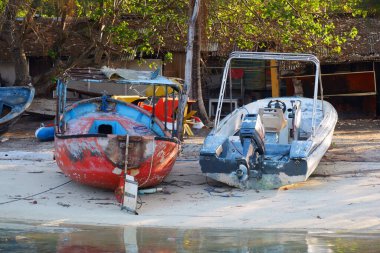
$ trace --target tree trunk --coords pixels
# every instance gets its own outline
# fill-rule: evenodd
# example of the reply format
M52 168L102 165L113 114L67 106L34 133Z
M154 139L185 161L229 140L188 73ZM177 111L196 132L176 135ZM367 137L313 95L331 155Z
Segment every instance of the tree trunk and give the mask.
M58 31L57 38L53 46L54 51L56 56L54 60L53 68L48 71L40 76L34 81L37 95L50 96L52 91L55 87L55 83L51 81L58 76L60 76L65 70L81 63L87 58L89 54L93 52L94 47L94 43L89 46L78 58L74 58L70 57L69 61L62 61L62 56L63 46L66 41L68 37L67 20L68 14L73 11L71 6L72 0L64 0L58 12L58 13L61 18Z
M179 102L179 106L177 114L177 135L179 139L183 140L183 126L184 112L188 99L188 95L191 87L192 75L193 51L194 36L197 17L198 16L199 6L200 0L195 0L191 18L189 22L188 37L188 41L186 54L185 77L185 81L183 87L182 94L181 98Z
M105 29L108 27L113 27L116 21L116 18L121 7L120 8L121 2L119 1L114 1L113 4L113 10L111 16L107 13L103 13L98 23L99 27L99 36L97 40L97 45L95 49L95 53L94 60L95 64L100 65L103 61L103 56L107 55L110 52L107 52L107 47L110 42L111 42L113 34ZM100 8L103 9L105 8L104 3L105 5L104 1L100 1Z
M193 75L193 89L195 96L197 100L198 113L201 118L206 124L206 125L210 123L210 121L205 108L203 98L202 89L201 66L201 41L202 43L201 34L202 36L201 27L201 23L199 18L197 21L195 32L194 43L194 58L193 56L194 62L194 69L195 75ZM202 7L205 5L201 5L200 15L202 15Z
M22 35L16 28L16 17L17 13L23 2L19 0L9 0L9 1L5 8L4 13L5 20L1 32L1 36L6 42L11 53L12 59L15 65L15 81L14 85L22 86L23 85L27 85L31 80L29 73L29 68L27 59L24 50L24 39Z
M57 6L58 10L57 9L57 14L60 18L59 28L57 32L57 39L54 43L52 47L54 54L52 57L54 61L53 68L48 71L40 76L34 81L34 85L36 89L36 95L50 96L53 89L55 85L52 81L55 77L59 75L65 69L65 65L61 60L63 48L62 48L68 36L67 31L67 15L69 11L69 6L70 0L64 0L61 4Z
M27 85L31 83L31 78L29 74L29 65L24 51L23 42L20 42L21 45L17 45L13 50L12 54L15 64L15 76L16 76L14 85L17 86L23 86Z
M74 67L78 65L86 65L90 63L84 64L86 60L91 53L92 53L95 47L95 43L93 43L77 58L73 59L73 58L65 62L61 61L62 60L57 61L53 68L47 72L42 75L35 83L36 90L36 94L40 95L49 96L54 88L55 88L55 83L52 83L51 80L61 75L67 69Z
M105 37L106 37L104 33L105 33L105 25L106 19L104 11L101 16L98 23L99 27L99 38L97 38L98 43L96 43L95 51L94 56L94 61L96 64L100 64L104 53L103 44L106 40ZM101 11L102 10L104 9L104 1L100 1L99 3Z

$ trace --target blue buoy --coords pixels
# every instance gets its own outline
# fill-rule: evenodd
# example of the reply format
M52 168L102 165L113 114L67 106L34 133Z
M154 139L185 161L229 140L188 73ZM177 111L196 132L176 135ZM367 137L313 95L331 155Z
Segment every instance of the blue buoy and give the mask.
M54 139L54 126L42 126L38 128L35 133L36 138L40 141L53 141Z

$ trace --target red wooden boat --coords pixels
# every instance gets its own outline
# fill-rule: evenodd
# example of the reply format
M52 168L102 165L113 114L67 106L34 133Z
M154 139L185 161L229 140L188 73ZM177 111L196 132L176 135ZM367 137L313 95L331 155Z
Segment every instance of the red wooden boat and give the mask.
M162 182L172 169L180 149L180 143L174 135L175 131L168 130L167 126L156 117L154 112L149 112L136 105L113 99L106 96L84 100L67 107L65 105L65 85L59 81L57 90L59 95L55 140L55 158L60 169L74 181L92 186L115 190L118 200L122 201L125 182L125 174L132 175L140 188L152 187ZM178 87L169 80L165 84L178 91ZM123 82L128 83L124 78ZM163 81L159 81L161 86Z

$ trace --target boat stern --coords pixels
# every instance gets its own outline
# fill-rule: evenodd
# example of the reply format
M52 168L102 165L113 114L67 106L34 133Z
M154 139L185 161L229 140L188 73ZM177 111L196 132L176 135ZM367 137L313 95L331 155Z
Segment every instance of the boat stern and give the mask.
M287 155L290 151L290 145L265 145L266 155L260 155L256 152L251 152L248 160L245 155L244 143L239 136L231 136L227 138L223 138L211 135L207 137L201 150L200 155L200 163L202 172L208 177L231 186L243 189L272 189L298 182L305 181L309 175L315 168L316 164L311 160L299 154L295 157L291 158Z

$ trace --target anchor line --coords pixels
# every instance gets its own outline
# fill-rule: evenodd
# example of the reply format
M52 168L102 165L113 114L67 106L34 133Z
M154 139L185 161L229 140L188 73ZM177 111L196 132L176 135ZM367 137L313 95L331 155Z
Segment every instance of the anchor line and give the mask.
M154 154L156 146L155 139L153 139L152 152L152 157L150 165L150 169L149 174L144 183L143 183L139 186L142 186L147 183L151 176L152 168L153 166Z
M34 197L42 194L53 190L63 186L73 181L71 180L70 180L66 182L57 186L41 192L31 195L25 197L12 200L4 202L1 202L0 205L8 204L9 203L16 202L22 200L26 200L32 197Z

